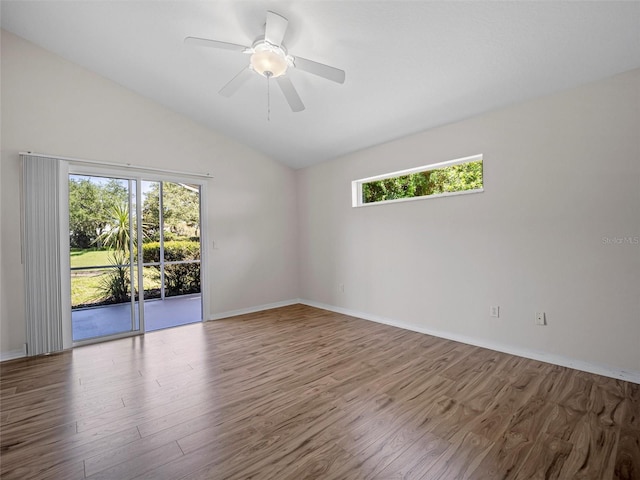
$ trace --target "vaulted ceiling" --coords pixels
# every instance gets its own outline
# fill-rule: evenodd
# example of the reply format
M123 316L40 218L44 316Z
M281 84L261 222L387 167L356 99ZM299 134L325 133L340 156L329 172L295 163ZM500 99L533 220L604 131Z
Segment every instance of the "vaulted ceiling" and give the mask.
M640 2L550 2L302 1L1 1L1 26L5 29L254 148L294 168L304 167L399 137L640 67ZM294 114L273 82L270 89L270 115L267 119L267 79L255 75L229 99L217 92L249 62L246 53L196 47L184 44L185 36L205 37L248 46L264 32L266 10L273 10L290 20L284 42L291 53L346 70L346 82L341 85L295 69L288 74L307 109Z

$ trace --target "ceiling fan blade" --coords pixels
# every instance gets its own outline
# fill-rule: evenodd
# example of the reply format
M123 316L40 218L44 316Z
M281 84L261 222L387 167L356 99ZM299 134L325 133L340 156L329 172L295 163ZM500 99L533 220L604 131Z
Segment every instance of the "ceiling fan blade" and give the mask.
M231 43L208 39L201 38L197 37L186 37L183 42L186 44L201 46L205 47L221 49L244 52L248 47Z
M265 40L273 45L281 46L288 24L288 20L284 17L272 11L268 11L266 17Z
M296 68L304 71L338 83L343 84L345 80L345 73L343 70L313 61L300 57L294 57L294 64Z
M248 66L242 70L230 81L219 91L219 95L220 94L226 97L230 97L250 78L255 74Z
M286 99L290 107L293 112L299 112L305 109L305 107L296 90L291 81L288 77L284 76L276 77L276 80Z

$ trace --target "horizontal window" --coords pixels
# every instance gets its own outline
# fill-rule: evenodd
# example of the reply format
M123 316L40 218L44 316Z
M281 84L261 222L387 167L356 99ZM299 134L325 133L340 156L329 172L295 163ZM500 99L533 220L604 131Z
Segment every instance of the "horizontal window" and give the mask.
M363 179L352 182L354 207L372 204L394 202L412 199L438 197L464 193L483 192L483 158L481 154L475 156L458 159Z

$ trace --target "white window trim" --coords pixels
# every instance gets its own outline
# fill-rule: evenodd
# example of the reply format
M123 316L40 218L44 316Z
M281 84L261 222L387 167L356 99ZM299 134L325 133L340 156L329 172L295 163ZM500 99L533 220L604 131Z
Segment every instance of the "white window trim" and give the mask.
M479 161L483 161L483 153L475 155L447 161L427 165L393 172L352 181L352 207L356 208L395 203L462 195L480 193L484 192L484 188L454 192L448 192L436 194L396 199L367 203L362 203L362 187L365 183L403 176L421 172L430 171L454 165ZM484 170L483 172L483 185L484 183Z

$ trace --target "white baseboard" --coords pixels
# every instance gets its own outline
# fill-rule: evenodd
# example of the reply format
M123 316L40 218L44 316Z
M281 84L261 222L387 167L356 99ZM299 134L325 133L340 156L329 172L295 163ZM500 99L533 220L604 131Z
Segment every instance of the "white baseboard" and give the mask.
M22 358L26 356L25 350L21 349L16 349L18 350L13 350L5 352L0 353L0 362L2 362L19 358Z
M574 359L542 351L530 350L494 342L487 341L448 332L430 329L392 320L387 318L318 302L302 299L298 301L306 305L388 325L463 343L531 359L613 378L640 384L640 372L624 370Z
M252 313L260 312L265 310L298 304L303 303L300 299L292 299L290 300L282 301L273 303L229 311L213 314L208 321L216 320Z

